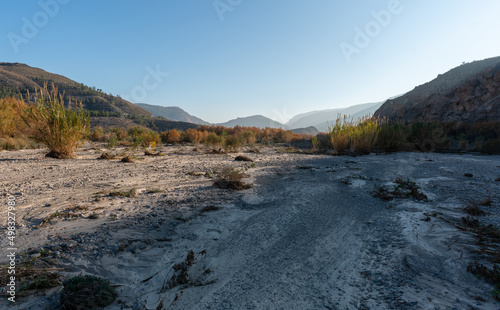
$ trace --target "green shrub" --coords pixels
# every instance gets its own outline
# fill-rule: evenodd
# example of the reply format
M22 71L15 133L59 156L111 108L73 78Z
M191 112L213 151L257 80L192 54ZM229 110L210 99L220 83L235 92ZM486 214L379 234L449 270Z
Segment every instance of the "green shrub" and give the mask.
M500 152L500 139L488 139L484 144L481 149L481 152L487 154L499 154Z
M223 138L214 133L208 133L205 139L204 139L205 144L210 147L214 146L221 145L223 141Z
M63 306L63 309L70 310L95 309L105 307L111 304L116 299L117 295L114 288L111 286L110 282L99 277L86 275L86 276L79 275L64 282L63 290L61 296L61 302Z
M380 126L380 130L378 134L378 138L377 143L378 148L384 152L394 152L403 151L407 150L408 146L408 140L409 130L405 125L401 124L394 124L382 123Z
M73 108L69 102L67 110L64 105L63 96L59 94L57 88L53 85L49 92L46 83L36 98L36 103L23 108L22 107L21 116L31 130L31 137L36 141L44 144L51 150L47 156L58 158L75 158L74 153L77 147L82 143L89 133L89 116L84 110L81 103Z
M159 134L147 128L138 126L128 129L128 138L132 143L134 147L142 146L143 147L154 147L160 144L161 142Z
M256 141L256 133L252 131L245 131L241 133L240 136L241 141L245 144L254 144Z
M449 148L450 141L445 132L441 127L434 123L426 123L416 122L411 125L410 130L409 140L414 146L416 150L427 152L431 152L436 150L447 149Z
M224 148L228 151L237 151L238 147L242 144L241 143L239 139L236 135L230 135L226 137L224 143Z
M340 117L338 117L335 125L331 127L329 125L329 131L330 143L334 150L338 153L342 153L346 151L349 147L352 134L353 130L353 125L347 121L345 117L343 122Z
M379 121L371 119L367 119L353 127L351 135L351 148L355 153L360 154L369 154L375 145L377 138L379 130Z

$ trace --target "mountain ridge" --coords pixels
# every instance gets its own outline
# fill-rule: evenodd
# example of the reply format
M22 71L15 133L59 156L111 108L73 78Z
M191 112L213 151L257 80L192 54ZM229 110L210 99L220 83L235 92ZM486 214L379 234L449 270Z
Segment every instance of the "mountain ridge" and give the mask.
M209 123L197 117L190 114L181 108L176 106L170 106L166 107L162 106L143 103L135 103L140 107L152 113L153 116L160 116L170 120L177 121L181 121L195 124L204 125L209 125Z
M64 76L46 71L45 70L20 63L12 63L0 62L0 96L15 95L25 95L28 91L32 93L43 88L46 83L50 89L52 83L57 87L60 93L64 93L64 101L67 102L70 96L73 101L81 101L83 106L86 110L93 111L97 114L102 114L111 113L117 115L138 115L151 116L151 113L132 103L119 97L104 93L102 90L79 83Z

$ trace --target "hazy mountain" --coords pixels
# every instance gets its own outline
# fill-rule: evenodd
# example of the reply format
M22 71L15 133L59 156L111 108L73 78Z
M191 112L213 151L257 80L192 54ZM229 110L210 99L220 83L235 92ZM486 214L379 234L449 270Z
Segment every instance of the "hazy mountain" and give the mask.
M298 134L307 134L316 136L319 132L320 133L315 127L311 126L310 127L304 128L300 128L292 129L291 131Z
M285 124L289 128L303 128L313 126L318 130L322 132L327 132L329 124L334 124L339 114L349 116L354 119L365 116L369 114L373 115L376 110L382 105L382 102L372 103L361 104L345 108L332 109L315 111L297 115Z
M160 116L170 120L187 122L202 125L209 125L209 123L204 121L201 119L191 115L182 109L174 106L170 107L165 107L156 105L152 105L143 103L137 103L137 105L150 112L155 116Z
M44 83L48 83L50 89L52 83L57 87L62 94L63 91L66 97L70 97L77 101L81 100L85 109L101 114L110 113L118 115L122 114L145 115L150 116L151 113L121 98L107 94L98 89L74 81L61 75L50 73L41 69L18 63L0 63L0 96L18 95L20 94L25 95L28 90L32 93L37 89L43 88Z
M284 125L269 118L265 117L261 115L253 115L255 116L244 117L231 120L227 122L218 124L223 126L230 127L240 126L249 127L255 127L264 128L268 127L273 128L285 128Z
M463 122L468 123L500 120L500 57L495 57L462 65L438 76L435 80L417 87L413 90L402 96L386 102L376 111L375 116L383 116L394 120L398 119L408 122L416 120L435 120L443 122Z

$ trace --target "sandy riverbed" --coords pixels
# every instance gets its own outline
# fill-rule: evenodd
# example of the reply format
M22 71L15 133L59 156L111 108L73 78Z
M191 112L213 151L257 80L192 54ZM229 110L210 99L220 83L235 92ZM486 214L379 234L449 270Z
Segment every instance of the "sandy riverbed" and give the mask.
M272 148L262 148L260 155L242 149L241 154L254 158L255 164L234 161L236 153L226 155L208 154L202 147L195 149L191 146L167 146L160 149L165 156L142 156L134 163L97 159L104 149L85 146L78 153L79 159L67 160L46 159L44 150L26 150L0 153L0 180L4 193L16 196L17 246L20 251L44 249L44 255L51 259L65 278L82 273L102 276L115 284L119 297L108 309L157 309L160 304L166 309L496 309L500 304L492 298L493 287L465 270L472 260L487 259L477 253L481 248L472 232L459 229L466 205L490 196L492 205L482 207L487 214L478 218L483 225L500 223L499 196L500 156L486 156L408 153L354 157L281 153ZM413 179L430 200L398 199L388 202L372 196L375 186L391 185L397 177ZM216 176L225 166L245 169L254 188L239 192L215 188L211 176ZM15 309L57 309L60 287L19 299ZM191 249L195 254L195 260L189 271L190 283L166 289L165 283L173 274L172 267L185 259ZM136 197L110 197L109 193L115 191L127 192L135 188ZM0 234L2 252L0 262L6 263L6 234ZM2 208L1 229L5 231L6 209Z

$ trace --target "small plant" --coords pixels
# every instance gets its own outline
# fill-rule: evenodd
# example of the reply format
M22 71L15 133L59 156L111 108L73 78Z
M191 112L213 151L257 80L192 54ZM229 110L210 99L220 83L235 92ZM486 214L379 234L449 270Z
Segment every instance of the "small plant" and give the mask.
M113 191L109 193L109 196L112 197L125 197L132 198L137 196L135 187L130 190L125 192L123 191Z
M103 152L98 159L103 159L108 160L115 159L116 157L116 155L113 155L107 152Z
M217 179L215 180L214 185L220 188L226 189L241 190L248 189L252 187L252 185L241 181L246 175L242 173L242 172L231 167L232 168L225 168Z
M117 140L116 136L111 136L108 140L107 148L111 150L115 148L118 144L118 138Z
M493 284L496 288L492 293L493 297L499 301L500 283L500 268L494 263L491 269L475 261L469 264L466 271L470 272L478 277L478 279L483 279L487 282Z
M98 219L99 217L99 215L97 213L93 212L87 217L90 219Z
M397 184L392 190L382 187L375 187L375 190L373 192L373 196L388 201L392 200L396 198L412 198L421 201L427 201L428 197L423 193L419 189L415 182L408 180L410 179L404 180L401 178L395 178L397 179L393 182Z
M314 138L313 136L311 143L312 141L313 149L313 150L317 150L319 145L318 137L316 135Z
M31 137L36 141L44 144L51 150L46 156L62 159L75 157L75 151L89 133L89 116L84 110L81 103L73 109L69 101L67 110L64 104L63 95L59 94L57 89L53 84L50 92L45 84L43 89L41 89L36 100L36 104L21 109L21 116L31 130Z
M117 297L115 290L107 280L94 276L87 275L83 276L80 275L75 277L71 278L64 282L63 290L61 296L61 302L64 309L70 310L93 309L105 307L111 304Z

